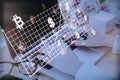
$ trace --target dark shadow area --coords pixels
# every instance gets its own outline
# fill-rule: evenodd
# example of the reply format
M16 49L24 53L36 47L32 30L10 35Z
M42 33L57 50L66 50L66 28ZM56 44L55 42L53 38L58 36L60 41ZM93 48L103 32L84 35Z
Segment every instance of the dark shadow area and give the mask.
M35 16L45 11L46 10L47 10L52 7L58 3L57 0L1 0L0 3L0 9L1 13L0 15L1 19L0 20L0 24L4 27L2 27L5 31L6 32L10 31L10 30L15 28L16 26L14 21L12 21L13 17L13 15L17 14L17 16L20 16L25 23L28 19L29 21L31 16ZM47 19L49 16L54 16L53 19L56 23L60 21L59 20L61 21L61 17L59 16L62 14L53 15L55 14L50 14L50 15L46 17L45 16L43 20L41 19L42 20L38 23L42 24L40 23L44 22L42 25L38 26L39 25L35 24L37 27L38 25L37 30L39 30L39 33L41 37L38 36L37 38L39 38L40 40L40 38L53 30L51 27L51 29L49 28L46 32L42 32L49 27L47 26L49 25L46 26L47 23L48 25ZM15 57L16 56L13 50L10 46L8 43L8 45L12 54L12 57ZM35 42L33 41L38 41L36 40L32 41L26 45L30 45L34 43ZM48 11L49 12L47 12L40 17L42 17L46 15L48 14L46 13L52 13ZM36 37L37 36L33 35L30 37L28 38L31 39L32 37ZM55 27L59 26L61 24L56 24ZM27 39L23 42L27 42L28 41ZM38 33L34 33L37 35L38 35ZM22 35L24 36L22 37L28 37L26 36ZM21 34L24 34L22 31ZM33 26L30 27L34 27L34 24ZM60 9L59 12L60 14ZM60 18L57 18L58 17Z

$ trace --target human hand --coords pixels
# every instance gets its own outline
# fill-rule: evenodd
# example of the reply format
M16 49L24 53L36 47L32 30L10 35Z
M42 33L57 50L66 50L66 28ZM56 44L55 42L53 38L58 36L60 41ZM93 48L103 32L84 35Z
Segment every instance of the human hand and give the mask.
M105 34L105 33L100 32L96 31L96 35L91 34L93 33L88 32L88 36L86 40L77 40L74 45L77 46L81 46L94 47L104 46L111 47L113 46L114 38L114 36Z

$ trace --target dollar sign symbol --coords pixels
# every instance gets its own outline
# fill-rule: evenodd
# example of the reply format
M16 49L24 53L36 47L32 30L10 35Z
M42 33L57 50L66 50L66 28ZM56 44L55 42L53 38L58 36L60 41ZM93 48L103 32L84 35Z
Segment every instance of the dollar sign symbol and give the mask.
M50 16L47 21L48 21L50 27L53 28L55 27L55 24L52 18Z
M92 28L91 33L94 35L96 35L96 31L93 29Z
M94 35L96 35L96 31L91 27L90 28L90 32Z
M75 32L75 35L78 40L80 37L80 36L78 32Z
M21 18L22 17L20 17L16 15L14 15L12 21L14 21L15 22L18 29L22 29L24 24L24 23Z
M66 2L65 5L66 10L69 11L70 9L70 7L68 2Z
M87 15L84 15L84 16L85 21L89 20L88 19Z

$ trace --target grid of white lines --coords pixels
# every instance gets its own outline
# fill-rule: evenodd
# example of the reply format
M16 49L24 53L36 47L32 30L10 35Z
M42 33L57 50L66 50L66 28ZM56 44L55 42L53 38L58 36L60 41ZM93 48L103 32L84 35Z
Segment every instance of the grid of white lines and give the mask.
M55 58L58 54L59 53L65 51L65 50L70 44L65 44L68 43L69 43L77 38L74 37L76 36L75 33L76 32L80 33L86 30L87 30L86 33L89 29L88 22L88 20L86 20L86 14L85 16L81 10L80 5L81 4L76 5L76 7L73 7L73 0L65 0L61 2L60 2L58 8L58 4L50 8L42 13L39 14L33 17L33 22L30 20L26 21L23 27L24 28L20 30L20 29L15 28L11 30L6 33L5 32L6 36L11 44L11 45L16 53L16 54L21 53L28 53L23 57L19 57L23 60L27 60L32 63L35 58L37 58L41 60L43 60L42 63L44 62L48 63ZM34 71L32 67L31 69L31 64L28 63L27 65L23 63L26 66L24 66L29 74L30 73L31 73L30 76L34 75L34 74L44 66L45 66L45 64L37 65L38 67L35 72L32 71ZM48 25L50 24L46 24L47 20L45 20L49 17L53 18L53 21L57 21L53 23L58 26L54 28L52 28ZM18 46L21 42L25 44L24 45L26 49L23 51L18 49ZM63 39L61 38L65 35L64 34L69 38L69 40ZM70 25L69 26L66 28L61 28L66 24ZM48 35L48 32L52 32L50 33L54 35L51 35L47 37L47 38L45 36L46 35ZM45 53L43 56L43 54L41 55L36 54L38 51L40 53ZM63 31L59 31L55 32L56 30L56 29L60 30L64 30ZM76 27L74 28L67 28L70 26ZM45 38L46 38L45 40L42 39ZM35 54L38 55L36 57ZM75 4L79 2L74 3ZM64 41L64 40L66 40L66 42ZM29 49L28 50L28 51L25 50ZM64 18L64 23L63 21ZM60 7L60 11L59 9ZM63 16L63 20L62 18ZM35 61L34 63L36 63ZM69 33L66 33L67 32ZM33 51L30 51L31 50Z

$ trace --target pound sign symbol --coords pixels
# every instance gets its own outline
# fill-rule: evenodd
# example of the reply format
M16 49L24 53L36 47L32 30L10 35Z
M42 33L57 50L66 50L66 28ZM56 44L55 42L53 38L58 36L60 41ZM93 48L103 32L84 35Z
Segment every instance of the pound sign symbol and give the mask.
M21 18L22 17L20 17L16 15L14 15L12 21L14 21L15 22L18 29L22 29L24 24L24 23Z

